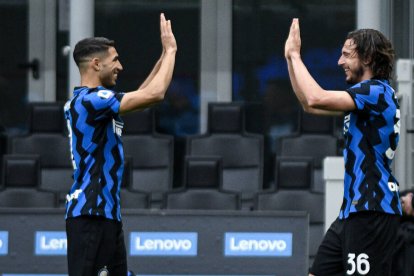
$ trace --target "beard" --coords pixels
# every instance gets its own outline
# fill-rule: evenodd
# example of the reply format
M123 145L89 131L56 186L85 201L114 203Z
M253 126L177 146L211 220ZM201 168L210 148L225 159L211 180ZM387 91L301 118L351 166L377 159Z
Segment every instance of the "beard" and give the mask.
M355 70L350 70L351 74L350 77L345 81L349 84L354 84L359 83L364 72L364 69L362 65L359 65L357 69Z
M116 80L113 77L112 73L110 74L106 74L101 80L102 84L105 88L109 88L110 89L114 88L116 84Z

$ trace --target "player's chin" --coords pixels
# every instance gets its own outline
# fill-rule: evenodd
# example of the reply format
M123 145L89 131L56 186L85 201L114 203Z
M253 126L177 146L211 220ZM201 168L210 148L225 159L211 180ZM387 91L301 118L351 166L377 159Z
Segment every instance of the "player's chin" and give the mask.
M116 79L112 79L110 82L110 86L112 86L112 87L116 85Z
M346 82L346 83L351 84L355 84L358 83L354 80L355 79L349 76L347 76L345 80Z

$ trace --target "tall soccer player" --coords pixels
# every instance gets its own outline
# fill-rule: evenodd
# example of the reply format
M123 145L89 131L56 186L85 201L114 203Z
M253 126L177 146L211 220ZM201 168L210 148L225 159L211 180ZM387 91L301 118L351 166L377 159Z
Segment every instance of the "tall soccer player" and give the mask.
M171 81L174 68L177 45L172 30L170 21L160 14L160 26L162 49L162 55L147 78L136 91L125 93L119 93L112 90L116 83L118 75L123 69L113 41L100 37L88 38L80 41L76 44L73 55L80 72L81 80L80 86L74 89L74 96L65 104L65 114L68 124L71 150L74 169L74 183L67 198L66 211L66 220L68 268L70 276L110 275L117 276L127 275L127 267L126 252L122 227L120 208L120 190L123 172L124 158L121 136L123 123L119 115L121 114L145 108L163 100L166 91Z
M389 40L376 30L368 29L357 30L349 33L344 43L338 65L343 68L347 83L353 85L345 91L329 91L322 89L309 73L301 58L301 39L298 19L293 19L285 46L285 57L287 61L289 74L293 89L304 110L316 114L334 114L340 112L344 113L344 132L345 144L344 155L345 163L344 196L338 219L329 228L320 246L310 271L310 275L322 276L331 275L391 275L392 259L401 212L397 180L392 174L390 167L399 138L400 112L395 92L389 83L393 67L394 51Z

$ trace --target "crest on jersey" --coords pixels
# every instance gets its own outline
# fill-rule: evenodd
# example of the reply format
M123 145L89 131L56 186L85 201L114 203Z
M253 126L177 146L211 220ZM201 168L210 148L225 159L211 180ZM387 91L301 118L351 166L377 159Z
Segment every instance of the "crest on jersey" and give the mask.
M111 97L113 94L114 96L114 92L113 92L109 90L99 90L97 93L98 96L102 99L107 99Z

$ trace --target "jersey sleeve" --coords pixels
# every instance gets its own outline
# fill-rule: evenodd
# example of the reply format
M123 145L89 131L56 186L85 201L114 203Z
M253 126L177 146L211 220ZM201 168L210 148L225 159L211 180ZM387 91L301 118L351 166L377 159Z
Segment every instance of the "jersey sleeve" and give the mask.
M94 120L100 120L108 118L112 118L114 115L119 113L120 105L121 100L125 93L117 93L111 90L100 90L95 92L90 93L84 97L85 106L88 106L89 112L90 113L94 114Z
M369 82L367 83L361 83L354 86L346 90L352 98L354 100L357 110L361 112L371 113L375 113L379 112L379 108L384 101L384 87L381 85Z

